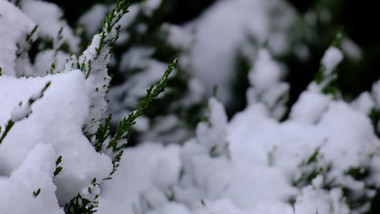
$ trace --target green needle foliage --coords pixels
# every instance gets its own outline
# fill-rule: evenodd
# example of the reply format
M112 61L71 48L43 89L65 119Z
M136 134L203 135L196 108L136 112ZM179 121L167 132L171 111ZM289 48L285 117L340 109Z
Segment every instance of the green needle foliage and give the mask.
M72 199L65 207L65 213L68 214L91 214L97 212L96 208L98 207L98 202L96 201L92 201L83 197L78 193L77 196Z
M330 74L328 74L327 75L325 66L321 64L317 73L314 78L314 82L318 85L322 86L322 91L320 91L324 94L331 94L335 98L339 97L341 93L339 88L338 85L338 70L339 70L338 66L332 70ZM331 44L330 43L330 47L335 47L339 49L340 49L340 44L343 37L343 35L342 30L339 30L335 38Z
M36 197L40 194L41 190L40 187L38 190L34 191L33 192L34 197Z
M57 160L56 161L56 170L54 172L54 176L57 176L62 170L62 166L59 166L59 165L62 161L62 156L59 156Z
M114 155L113 162L114 168L110 175L112 175L116 170L121 157L123 152L122 149L126 147L127 142L131 135L131 127L136 123L136 119L142 115L144 111L154 99L158 97L165 89L169 80L169 76L173 71L177 64L177 60L174 60L168 67L163 75L161 80L156 85L152 85L147 89L147 93L145 97L141 100L140 105L137 109L133 111L125 118L119 123L119 127L114 136L106 146L105 143L110 134L112 115L110 115L103 120L105 121L104 125L100 125L98 130L95 135L96 138L94 143L95 149L99 152L103 150L111 150Z

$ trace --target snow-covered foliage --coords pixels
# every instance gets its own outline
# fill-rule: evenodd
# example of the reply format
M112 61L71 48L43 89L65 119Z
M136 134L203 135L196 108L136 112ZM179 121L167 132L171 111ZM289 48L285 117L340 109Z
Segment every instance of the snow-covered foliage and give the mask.
M374 82L370 91L363 92L356 98L346 99L338 84L340 64L347 58L358 61L362 54L359 47L340 31L320 59L320 67L314 78L293 104L288 101L292 85L285 79L290 71L284 56L294 53L301 62L309 57L307 42L295 41L299 37L289 32L296 26L306 27L303 32L307 32L315 20L309 12L303 17L283 0L218 0L195 19L182 25L160 22L167 0L148 0L130 4L120 0L114 4L96 3L78 19L76 28L62 18L63 13L56 4L38 0L0 1L0 214L126 213L131 214L279 214L376 214L380 185L380 81ZM235 95L231 85L231 79L239 83L242 73L246 83L244 94ZM229 112L229 107L236 101L235 96L246 97L246 105L237 112ZM329 13L319 13L319 21L329 22ZM139 135L131 136L132 125ZM129 141L133 141L136 145L127 147ZM114 74L115 86L110 86Z
M249 104L260 102L266 105L267 109L269 109L271 115L275 118L279 119L285 114L286 110L286 104L288 97L289 86L287 83L279 82L281 78L282 73L281 68L272 58L269 52L265 49L260 49L253 68L249 73L248 77L252 87L249 88L247 92L247 99Z
M188 32L195 31L194 42L189 52L189 66L191 66L195 73L202 81L206 87L206 92L210 94L214 85L218 85L221 98L225 104L233 102L233 97L229 80L234 77L232 72L235 70L238 48L244 50L248 44L254 47L259 48L267 42L269 47L277 56L289 50L287 43L288 40L286 32L294 21L295 17L294 11L286 4L282 1L271 0L261 1L240 0L238 1L217 1L214 6L194 21L186 25L185 28Z

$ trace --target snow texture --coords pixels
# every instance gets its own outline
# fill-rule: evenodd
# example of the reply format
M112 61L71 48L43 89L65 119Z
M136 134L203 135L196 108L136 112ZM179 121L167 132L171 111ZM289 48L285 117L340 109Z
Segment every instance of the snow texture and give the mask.
M352 168L361 167L379 171L373 164L378 157L379 141L373 132L370 120L362 113L352 108L348 103L332 100L329 96L305 91L292 111L292 118L282 123L271 118L267 109L262 103L254 103L239 113L228 123L225 118L221 104L212 97L209 101L209 123L203 121L198 125L196 138L188 141L171 155L167 155L168 149L155 145L148 149L148 144L124 150L129 158L128 164L121 165L117 180L112 180L104 186L105 195L101 196L100 210L104 212L111 210L116 214L128 209L151 213L245 213L271 214L280 213L325 213L338 214L363 213L368 207L368 203L350 211L347 205L347 200L355 200L355 198L344 198L340 185L359 195L373 197L373 190L364 188L367 182L379 183L372 179L366 181L356 180L346 173ZM177 165L169 172L181 173L176 175L168 173L157 175L155 167L151 168L152 163L144 164L148 157L164 156L168 158L167 168L178 162L179 154L181 158L181 166ZM126 179L119 180L119 175L125 172L125 178L138 174L141 169L134 161L144 165L144 174L135 179L134 185L124 192L120 187L126 185ZM224 142L228 142L228 155L215 156L210 152L214 143L225 146ZM304 180L304 175L311 172L316 168L326 170L311 181ZM172 188L169 196L175 198L175 203L163 200L162 195L168 192L163 186ZM145 150L144 163L137 154L133 157L133 153ZM308 112L310 105L318 110ZM326 189L324 185L331 185L336 188ZM296 201L291 204L287 203L292 198ZM123 209L113 207L118 203ZM315 160L309 160L315 154ZM108 200L113 194L115 198ZM147 180L144 186L142 180ZM166 185L161 184L166 179Z
M228 155L228 143L226 139L227 135L227 117L223 105L218 101L214 98L210 98L208 103L209 113L207 116L209 121L204 122L200 122L197 126L196 131L197 139L198 143L204 146L206 150L211 152L213 156Z
M12 76L16 76L15 65L16 67L15 60L16 60L17 44L20 42L25 42L22 40L26 40L26 35L30 33L33 29L35 25L33 21L12 4L4 0L0 0L0 33L1 37L0 42L0 67L3 75Z
M64 19L60 19L63 15L61 10L56 4L44 1L36 0L21 0L21 10L29 17L38 25L38 32L41 37L44 37L49 39L53 39L54 45L56 47L60 47L63 43L67 43L72 51L76 54L79 50L79 39L74 34L71 28ZM61 35L57 32L61 31Z
M38 214L44 213L49 214L64 214L63 209L59 207L55 194L57 188L53 180L53 173L55 169L55 161L57 157L51 144L47 144L39 143L29 151L21 165L11 173L10 177L0 176L0 213L4 213L25 214L23 213ZM37 190L40 190L38 196L37 194Z
M286 104L288 97L289 86L287 83L281 82L282 72L280 65L273 60L270 53L267 49L260 49L257 58L254 63L254 67L249 71L248 77L249 81L252 86L247 90L247 98L248 104L259 103L263 103L271 111L270 114L275 118L280 119L284 114L286 110L285 104Z
M353 107L364 114L369 115L374 108L375 106L375 102L370 93L368 92L364 92L360 94L358 98L357 98L351 103Z
M102 27L102 23L107 14L106 14L108 9L105 5L99 4L95 4L95 5L82 15L78 21L78 24L81 25L85 26L87 37L92 37L92 35L96 34L98 30Z
M47 144L51 144L56 154L61 155L63 160L61 164L63 171L53 179L57 185L57 196L61 205L67 202L84 187L87 186L94 177L101 179L107 177L112 169L111 161L109 157L95 152L95 150L82 132L82 125L89 112L89 84L85 81L83 73L77 70L69 73L57 75L52 75L41 78L18 79L6 76L0 77L0 99L8 101L0 103L1 112L0 117L0 123L3 128L9 119L10 120L15 107L21 103L28 103L29 98L43 89L47 82L51 82L51 84L47 89L42 98L38 99L31 107L31 114L26 118L15 123L0 146L0 174L6 176L10 176L13 171L20 167L29 152L39 143ZM68 82L70 82L70 87L66 87ZM80 157L87 157L84 159Z
M237 1L218 1L198 18L185 26L189 33L194 33L194 43L191 48L189 56L190 60L189 65L194 72L197 78L201 80L206 89L206 93L211 97L213 86L218 85L218 93L225 105L233 101L230 92L230 80L234 78L237 50L243 46L249 41L254 41L249 43L255 47L261 47L267 40L271 49L278 54L285 52L288 48L286 42L287 38L285 32L294 20L294 11L285 5L282 1L262 0L239 0ZM272 23L277 23L276 27L276 31L272 31ZM273 5L282 5L278 8L274 7ZM276 14L274 17L267 14Z
M175 145L171 145L166 147L160 145L156 143L146 143L136 148L126 149L120 164L122 167L115 173L111 182L106 182L103 187L103 192L99 199L99 213L133 213L134 211L138 213L146 211L148 206L157 207L161 206L167 202L166 194L170 194L170 187L176 183L180 171L179 146Z

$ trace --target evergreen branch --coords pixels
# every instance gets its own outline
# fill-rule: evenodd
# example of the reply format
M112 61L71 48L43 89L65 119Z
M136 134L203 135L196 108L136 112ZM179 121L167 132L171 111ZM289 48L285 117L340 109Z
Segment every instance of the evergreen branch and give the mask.
M0 138L0 145L4 139L7 135L11 128L13 127L14 123L12 120L8 120L7 124L5 125L5 129L1 137Z
M33 41L32 40L33 36L36 32L38 28L38 25L36 25L31 32L26 35L26 39L27 43L31 44Z
M321 63L321 64L318 71L313 80L317 85L321 87L321 92L324 94L330 94L334 96L332 97L336 97L338 96L340 92L337 81L338 77L338 66L334 68L331 72L327 72L327 70L325 66ZM340 44L343 37L343 30L339 29L337 33L334 40L331 42L330 47L334 47L340 49Z
M56 168L54 172L54 176L57 176L62 170L63 169L61 165L60 167L59 165L62 161L62 156L59 156L56 161Z
M111 150L111 152L114 156L112 161L113 163L113 171L109 174L111 175L114 173L119 165L119 163L123 154L123 150L121 150L127 146L127 142L131 135L131 127L136 123L136 119L142 115L144 111L148 107L152 100L156 98L165 90L169 76L177 65L177 60L174 60L168 67L163 75L161 80L156 85L152 85L147 89L147 93L145 97L141 100L140 105L137 109L132 112L119 123L119 126L114 136L106 146L105 143L110 134L110 130L112 117L111 113L107 118L104 119L104 126L102 123L95 134L95 138L93 144L97 152L104 150Z
M127 118L125 118L119 123L119 127L115 135L108 145L106 149L112 148L114 152L118 151L126 146L126 143L121 144L123 145L118 146L118 142L123 139L128 140L131 134L130 129L136 122L136 119L142 115L144 110L148 107L152 100L155 98L165 90L169 76L173 70L176 66L178 60L174 60L174 62L169 65L167 69L163 75L161 80L158 82L156 86L152 85L147 89L147 93L145 97L141 100L140 105L137 109L130 113Z
M108 117L104 119L105 121L104 125L102 124L101 123L96 133L95 134L96 141L94 144L94 146L97 152L100 152L102 149L103 145L108 137L110 136L110 130L111 126L112 114L108 114L110 115Z
M124 0L118 0L116 3L116 7L108 14L104 22L103 23L103 28L99 42L99 46L96 48L97 56L98 58L100 55L101 51L105 45L110 45L108 46L112 47L115 41L119 38L120 26L115 26L125 14L129 12L128 10L129 4ZM116 33L117 34L115 36L107 39L108 36L115 27Z
M65 213L68 214L91 214L97 212L96 208L98 207L98 201L92 201L88 199L81 196L79 192L73 199L71 199L69 203L65 205Z

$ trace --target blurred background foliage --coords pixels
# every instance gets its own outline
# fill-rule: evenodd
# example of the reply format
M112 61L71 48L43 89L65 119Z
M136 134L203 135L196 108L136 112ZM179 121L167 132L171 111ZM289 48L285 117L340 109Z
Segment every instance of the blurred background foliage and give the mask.
M298 39L303 40L310 50L308 59L301 61L294 55L290 54L281 59L288 66L288 74L286 79L291 85L289 107L295 102L299 95L313 78L319 67L320 60L324 52L333 40L339 28L362 49L362 57L356 61L345 59L340 67L338 83L345 99L351 99L363 91L369 90L373 82L380 77L380 72L378 69L380 66L380 34L376 27L380 17L375 1L337 0L333 1L325 0L288 0L289 3L294 6L300 15L301 19L314 14L322 13L326 10L330 12L330 19L327 23L319 18L314 26L300 26L305 24L305 22L299 25L295 25L293 33L299 34ZM157 26L165 22L175 24L183 24L197 17L205 10L213 4L216 0L166 0L166 2L161 10L160 15L155 17L155 23L151 23ZM59 5L64 11L65 17L71 26L75 27L80 16L93 5L98 3L107 4L111 4L113 0L83 0L79 1L67 0L50 0ZM239 78L236 79L243 81L236 90L240 92L245 90L248 82ZM233 108L231 115L246 105L242 99L239 104ZM306 37L300 29L305 29L314 33L314 37L310 38ZM157 42L157 39L145 38L142 42ZM141 2L141 0L132 0L131 3ZM148 36L155 35L150 32L146 34ZM238 66L244 68L244 64ZM157 30L157 28L151 28L150 29Z
M310 1L294 0L289 0L297 9L300 14L306 15L311 11L320 12L323 10L329 10L331 15L331 20L325 23L318 22L314 29L316 34L316 39L307 43L311 54L310 58L305 62L300 63L299 61L295 60L290 57L288 65L290 69L288 80L291 84L293 94L296 94L305 87L317 71L319 62L325 50L333 39L339 28L362 49L362 56L359 60L355 61L345 58L343 62L340 66L338 83L343 93L348 100L356 96L363 91L370 90L373 82L377 80L380 76L379 65L380 67L380 33L374 27L380 18L379 13L376 12L375 2L371 1L339 0L332 1L324 0L314 0ZM292 96L290 100L294 101L296 97Z

